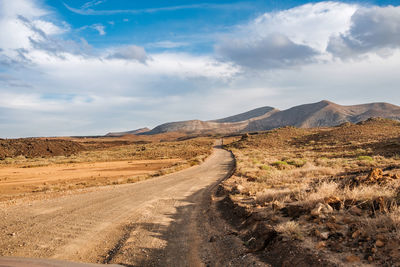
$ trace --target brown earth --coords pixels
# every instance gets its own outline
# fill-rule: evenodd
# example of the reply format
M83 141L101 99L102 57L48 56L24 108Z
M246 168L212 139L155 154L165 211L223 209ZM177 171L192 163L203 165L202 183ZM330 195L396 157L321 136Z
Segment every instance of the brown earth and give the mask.
M8 157L0 161L0 201L8 200L13 201L19 198L39 197L61 194L66 191L104 185L132 183L184 169L200 163L211 153L213 140L205 138L198 138L184 141L162 142L134 142L120 138L78 138L66 140L59 138L48 139L44 138L27 139L3 140L7 145L3 146L4 150L11 151L19 156L13 157ZM74 154L68 154L74 150Z
M166 159L164 160L144 160L103 162L62 164L31 168L15 167L6 167L0 168L0 201L10 200L31 195L33 193L63 191L80 188L110 184L129 183L138 181L137 177L146 177L146 175L156 174L158 170L170 168L183 161L179 159Z
M80 151L84 150L84 147L79 143L67 140L55 140L32 138L27 138L23 139L0 139L0 161L6 158L10 158L18 156L22 156L31 158L36 157L65 156L75 154Z
M147 144L165 142L174 142L196 138L196 136L188 136L186 133L172 132L152 135L144 135L126 134L122 136L86 137L47 137L29 138L7 139L0 139L0 160L4 160L6 158L12 158L20 156L28 158L62 156L68 156L76 154L82 151L105 149L119 146Z

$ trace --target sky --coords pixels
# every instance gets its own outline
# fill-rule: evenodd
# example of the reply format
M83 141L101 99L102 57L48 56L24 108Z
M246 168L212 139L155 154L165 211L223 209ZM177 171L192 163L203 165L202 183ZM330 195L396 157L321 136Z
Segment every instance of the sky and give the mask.
M167 1L110 0L0 0L0 138L44 136L101 135L111 131L123 131L155 126L166 122L193 119L209 120L221 118L264 106L286 109L299 104L317 102L324 99L345 105L375 102L388 102L400 106L400 0L340 1L265 0L243 1L214 0L206 1L174 0Z

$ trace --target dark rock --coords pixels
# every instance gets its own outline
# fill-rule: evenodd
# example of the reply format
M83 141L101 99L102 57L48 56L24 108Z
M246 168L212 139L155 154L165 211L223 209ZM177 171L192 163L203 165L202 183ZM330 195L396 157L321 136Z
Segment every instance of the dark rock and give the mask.
M280 210L283 216L287 217L296 218L297 218L304 214L308 212L308 210L302 206L300 205L292 204L290 204Z

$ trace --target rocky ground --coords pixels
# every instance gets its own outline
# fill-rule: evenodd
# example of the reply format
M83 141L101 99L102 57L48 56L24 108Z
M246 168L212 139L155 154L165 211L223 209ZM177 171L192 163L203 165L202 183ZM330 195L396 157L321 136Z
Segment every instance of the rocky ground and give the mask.
M226 199L239 214L241 234L246 245L267 262L277 266L290 262L282 256L282 252L295 255L300 259L309 258L310 264L315 266L328 265L353 265L400 266L400 212L398 208L400 201L400 161L397 155L400 151L400 123L388 120L375 119L355 125L348 124L332 128L308 129L285 128L263 133L243 136L241 140L228 145L237 158L237 169L233 177L224 182L223 191L228 193Z
M30 157L28 158L38 157L61 156L66 156L71 155L83 150L84 146L76 142L71 141L67 140L55 140L31 138L26 138L22 139L0 139L0 160L4 160L6 158L10 158L19 156Z

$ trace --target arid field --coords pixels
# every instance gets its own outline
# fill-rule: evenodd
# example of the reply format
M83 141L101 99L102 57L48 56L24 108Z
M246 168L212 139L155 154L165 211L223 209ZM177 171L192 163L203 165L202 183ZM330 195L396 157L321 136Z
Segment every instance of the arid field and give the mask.
M213 139L202 138L180 141L176 140L179 134L165 134L151 137L130 136L119 138L41 138L0 140L0 201L8 200L12 201L25 197L35 198L53 194L62 194L70 190L106 185L113 185L135 182L177 171L201 163L211 152Z
M303 256L309 254L327 259L334 263L343 264L372 264L380 266L396 266L400 264L400 192L400 122L383 119L370 119L364 122L356 124L347 123L337 127L325 128L302 129L287 127L261 133L243 135L242 139L227 146L235 155L237 162L237 168L233 177L224 182L225 189L230 192L230 197L237 206L242 208L247 219L243 223L244 230L255 229L263 222L263 232L258 239L248 237L247 246L268 258L277 247L291 247L292 251L301 250ZM276 258L270 261L277 262Z

